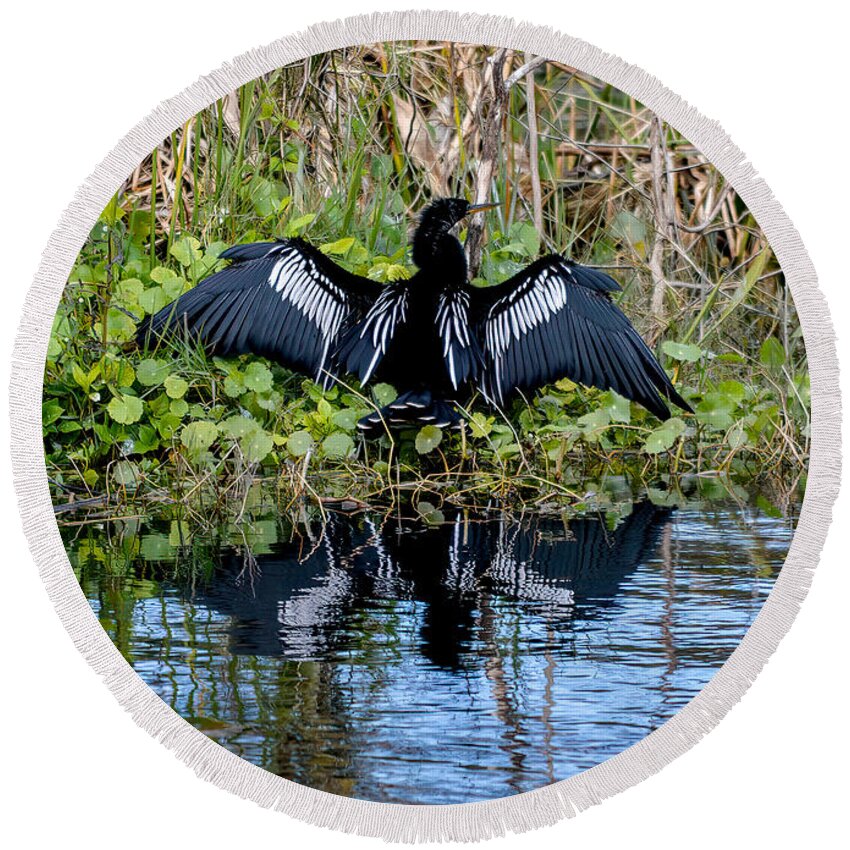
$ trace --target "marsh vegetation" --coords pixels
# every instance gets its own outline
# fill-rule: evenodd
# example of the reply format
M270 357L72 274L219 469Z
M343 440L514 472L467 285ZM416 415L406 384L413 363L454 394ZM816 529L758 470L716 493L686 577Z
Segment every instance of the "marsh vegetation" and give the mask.
M424 517L451 505L480 505L493 499L534 508L579 506L598 497L606 475L624 475L638 483L664 479L674 491L679 476L723 476L740 485L760 479L773 504L786 503L804 472L808 454L808 378L803 340L786 283L761 229L734 190L691 143L626 94L569 67L516 53L459 44L398 42L334 51L273 71L223 98L179 127L138 165L104 211L80 253L59 306L47 355L43 412L46 460L56 502L108 504L134 499L181 503L199 517L219 510L241 518L253 484L269 482L284 508L304 502L386 505L409 499ZM476 285L500 283L544 250L555 250L612 274L624 288L617 301L655 349L696 415L675 416L664 424L613 393L588 390L565 379L499 412L472 398L467 429L456 435L430 426L363 445L355 436L355 420L393 398L394 387L341 382L328 390L261 358L213 359L198 348L176 342L141 351L132 343L139 323L220 266L219 253L233 243L302 235L349 269L379 281L395 281L412 273L407 241L412 214L436 193L499 201L484 230L467 234Z

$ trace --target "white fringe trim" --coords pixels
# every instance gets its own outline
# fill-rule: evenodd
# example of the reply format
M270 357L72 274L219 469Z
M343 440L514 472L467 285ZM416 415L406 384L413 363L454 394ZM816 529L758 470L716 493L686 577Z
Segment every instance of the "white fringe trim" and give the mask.
M76 646L138 724L172 750L201 777L232 793L313 824L394 841L471 841L547 825L575 814L647 778L695 744L743 695L789 628L808 589L828 528L840 478L840 408L838 369L831 319L799 235L763 180L717 123L706 118L645 72L584 42L549 29L498 17L433 11L364 15L313 27L237 57L162 104L123 138L76 194L51 237L27 297L14 350L11 389L12 465L24 530L52 602ZM42 448L41 415L43 369L52 322L72 264L102 209L140 160L171 131L218 98L266 72L315 53L381 40L449 40L516 48L563 62L615 85L652 109L695 144L731 183L760 223L785 273L802 324L811 374L812 446L807 489L794 539L776 584L745 638L706 687L683 709L653 733L620 754L573 777L538 790L491 801L458 805L392 805L344 798L293 783L253 765L216 744L173 712L132 670L97 621L74 576L54 520Z

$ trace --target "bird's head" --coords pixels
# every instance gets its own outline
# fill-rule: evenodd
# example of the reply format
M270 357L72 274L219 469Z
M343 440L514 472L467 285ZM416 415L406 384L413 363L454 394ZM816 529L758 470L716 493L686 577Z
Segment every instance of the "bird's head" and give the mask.
M443 253L446 247L444 240L452 231L455 226L468 216L498 206L497 204L471 204L463 198L451 197L449 198L438 198L427 205L420 215L414 239L414 261L420 268L428 264L429 260ZM458 245L457 241L452 237L452 241Z
M442 229L443 232L447 232L466 217L477 212L481 212L499 206L491 203L472 205L466 199L455 197L438 198L427 205L422 211L419 221L419 227L433 230Z

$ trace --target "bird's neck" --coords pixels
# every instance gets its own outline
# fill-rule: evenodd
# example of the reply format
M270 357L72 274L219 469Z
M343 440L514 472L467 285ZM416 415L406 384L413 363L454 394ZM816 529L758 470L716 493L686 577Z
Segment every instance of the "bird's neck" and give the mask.
M413 246L413 262L424 272L434 274L438 273L441 277L448 277L462 281L466 281L467 273L467 264L463 247L459 240L449 232L442 232L430 233L417 232Z

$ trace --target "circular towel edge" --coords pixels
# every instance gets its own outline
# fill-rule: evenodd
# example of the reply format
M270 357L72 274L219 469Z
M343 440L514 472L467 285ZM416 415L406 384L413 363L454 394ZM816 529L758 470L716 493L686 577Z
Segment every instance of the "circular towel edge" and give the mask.
M24 531L49 596L75 645L134 720L204 779L229 792L315 825L396 842L473 841L554 824L644 780L689 749L711 730L747 690L792 623L809 588L829 526L840 483L841 408L833 324L810 260L797 231L770 190L718 123L707 118L643 70L555 29L495 16L443 11L409 11L363 15L315 25L238 56L160 105L125 136L80 187L49 240L26 300L14 347L10 391L11 447L14 480ZM278 777L224 749L177 715L135 673L100 626L73 573L54 518L43 455L41 417L43 371L50 329L69 271L95 220L126 176L160 140L214 100L270 70L320 52L377 41L428 39L505 46L561 61L620 88L650 108L694 143L730 182L759 222L786 275L804 334L811 381L811 452L805 497L789 552L775 585L745 637L708 684L684 708L651 734L617 755L567 780L514 796L481 802L441 806L376 803L333 795Z

